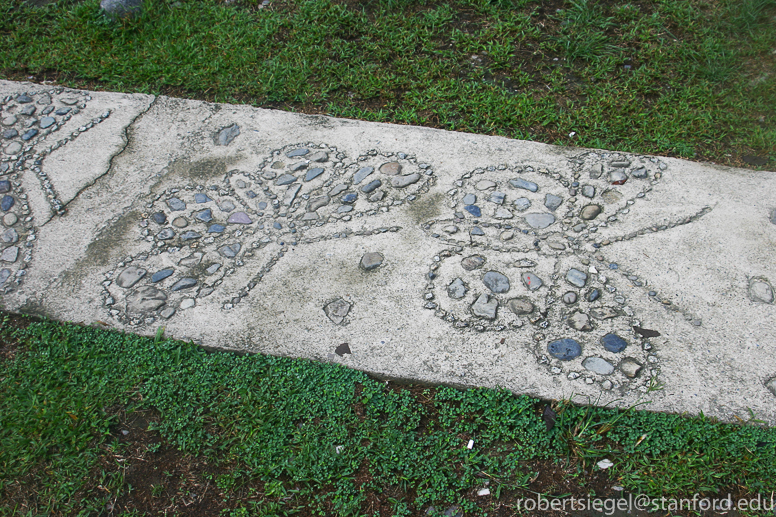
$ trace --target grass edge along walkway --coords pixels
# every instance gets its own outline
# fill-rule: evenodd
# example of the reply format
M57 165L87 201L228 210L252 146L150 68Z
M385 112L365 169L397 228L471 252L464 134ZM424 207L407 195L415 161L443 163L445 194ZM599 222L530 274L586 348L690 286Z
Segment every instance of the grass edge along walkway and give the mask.
M162 328L155 339L68 323L37 321L18 323L19 317L3 319L4 352L0 377L0 500L13 503L0 509L1 516L36 508L31 514L85 514L103 509L109 496L129 491L118 471L99 469L101 457L122 451L114 435L118 408L127 413L154 410L161 416L154 426L171 447L219 466L218 485L223 497L239 507L239 487L260 487L261 504L297 506L314 515L357 515L369 493L394 493L394 515L409 515L434 504L439 509L455 503L467 512L482 512L471 493L488 479L492 496L506 500L531 491L531 462L565 463L571 474L580 478L597 470L596 462L605 457L614 461L608 479L627 490L659 497L714 494L733 489L744 494L770 494L776 487L776 430L751 421L744 425L721 424L709 419L648 412L639 409L617 410L581 406L565 401L550 403L493 389L398 388L341 365L269 356L211 352L192 344L162 338ZM474 448L467 448L468 439L476 440Z

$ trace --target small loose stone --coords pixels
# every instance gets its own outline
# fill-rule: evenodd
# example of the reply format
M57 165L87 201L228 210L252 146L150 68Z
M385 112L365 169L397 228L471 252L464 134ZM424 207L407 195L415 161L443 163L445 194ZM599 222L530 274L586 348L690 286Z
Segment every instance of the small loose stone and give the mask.
M370 271L375 269L382 265L384 260L384 256L380 253L376 252L368 252L363 255L360 262L360 266L366 271Z

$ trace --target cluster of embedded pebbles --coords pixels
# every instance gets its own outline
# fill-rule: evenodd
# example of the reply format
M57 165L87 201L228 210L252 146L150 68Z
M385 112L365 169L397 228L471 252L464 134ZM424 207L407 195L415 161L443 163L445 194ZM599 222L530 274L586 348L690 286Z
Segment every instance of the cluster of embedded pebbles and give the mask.
M59 88L35 93L24 92L4 97L0 102L0 210L3 228L0 238L0 289L5 293L11 292L22 282L31 261L36 237L34 218L28 203L28 195L22 187L22 176L28 171L36 176L53 212L64 214L64 208L44 167L46 157L104 120L111 115L107 112L54 141L50 135L63 129L73 117L79 114L91 99L88 93Z
M544 364L552 375L565 375L570 379L580 379L589 384L598 382L605 391L616 388L631 389L640 383L642 389L657 372L658 362L653 345L634 331L633 327L641 324L625 296L621 295L608 277L587 259L580 259L575 256L549 258L536 253L502 253L491 250L480 250L475 253L460 246L444 250L433 258L428 270L424 295L424 307L459 331L490 332L504 333L513 342L528 346L540 364Z
M377 214L414 201L427 191L434 177L432 168L403 153L368 152L352 161L331 146L310 143L285 146L261 161L254 172L230 170L222 183L208 186L192 185L169 188L147 205L137 228L139 239L148 242L146 251L127 257L106 273L103 283L103 303L111 316L131 325L150 324L196 306L199 300L209 296L223 284L225 276L233 275L238 268L250 263L252 279L236 293L232 293L219 305L227 311L242 301L291 247L331 239L398 231L399 227L379 227L354 232L347 229L306 239L303 234L310 228ZM237 126L231 126L223 140L226 145L239 133Z

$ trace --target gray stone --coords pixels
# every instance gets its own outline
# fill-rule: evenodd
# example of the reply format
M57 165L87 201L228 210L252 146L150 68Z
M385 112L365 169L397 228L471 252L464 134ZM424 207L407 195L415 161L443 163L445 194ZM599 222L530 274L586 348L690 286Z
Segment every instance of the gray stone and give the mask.
M462 202L466 205L472 205L476 203L476 199L477 199L475 194L468 193L463 197Z
M581 210L580 214L580 218L584 220L592 220L596 218L600 214L602 210L599 205L587 205Z
M222 256L229 258L234 258L239 252L241 248L241 243L234 243L230 245L225 245L219 248L218 251Z
M199 204L205 203L211 201L211 200L206 194L200 193L196 193L194 197L195 197L195 202Z
M361 188L361 191L365 193L371 193L382 185L382 181L379 179L375 179L366 185Z
M522 197L517 199L512 203L515 209L521 212L526 210L531 207L531 202L528 198Z
M23 108L20 112L20 114L27 116L31 116L35 114L36 108L34 105L28 105Z
M571 305L577 302L578 298L578 294L572 291L567 291L562 297L563 304L564 303L568 305Z
M15 204L15 198L10 195L4 195L0 201L0 210L6 212L10 210Z
M531 291L534 291L540 288L543 284L542 280L532 272L526 272L521 275L521 279L526 288L527 288Z
M579 331L591 331L593 328L589 318L587 314L577 311L576 311L568 317L566 321L569 327Z
M391 180L391 185L396 188L403 188L415 183L420 180L420 175L417 173L401 176L394 176Z
M174 269L170 268L166 268L155 273L151 277L151 282L155 283L159 282L169 277L174 273Z
M509 291L510 287L509 279L501 273L496 271L488 271L483 277L483 282L493 293L505 293Z
M131 288L147 274L147 270L145 269L134 266L130 266L123 271L118 277L115 284L123 288Z
M329 192L329 196L333 197L347 190L348 186L348 185L341 183L332 188L333 189Z
M16 101L20 104L27 104L32 102L33 98L30 96L26 94L20 94L16 99Z
M207 208L209 209L206 209L196 213L194 217L198 220L206 223L210 222L213 218L211 209Z
M382 165L379 170L382 173L387 175L394 176L399 175L402 169L402 165L397 162L389 162Z
M329 204L332 199L328 196L324 195L324 196L317 197L310 200L307 208L309 212L315 212L320 208Z
M447 288L447 292L449 297L455 299L459 299L464 298L467 291L466 285L461 278L455 278Z
M45 129L49 127L50 127L56 123L56 119L52 117L44 117L40 119L39 124L40 128Z
M566 280L573 285L582 289L585 285L587 280L587 274L572 267L568 272L566 276Z
M771 284L764 278L754 278L750 280L749 289L749 295L752 300L753 301L761 303L770 304L774 302L774 293Z
M643 179L647 177L647 171L645 167L641 167L631 171L631 176L638 179Z
M141 313L153 311L164 305L167 299L167 295L162 291L151 286L143 286L132 292L128 295L126 301L127 307L127 311L131 313Z
M320 163L328 161L329 157L327 152L321 151L317 151L308 157L309 162L313 162Z
M776 396L776 377L774 377L766 381L765 385L770 392L775 396Z
M309 162L305 161L301 161L290 165L288 167L290 171L295 172L302 170L306 168L307 168Z
M5 249L0 256L0 261L4 262L13 263L17 260L19 251L19 247L15 246L12 246Z
M366 177L370 175L374 172L374 168L370 166L360 168L353 176L352 179L353 184L356 185L360 184Z
M233 224L252 224L252 220L250 218L246 213L242 211L238 211L230 215L226 223Z
M0 239L3 243L8 244L12 244L18 242L19 238L18 233L12 228L8 228L0 235Z
M545 201L544 204L549 210L554 212L559 207L560 207L563 202L563 198L562 197L547 193L545 197Z
M368 271L373 270L381 266L384 260L384 256L380 253L376 252L368 252L363 255L359 265L365 270Z
M178 309L183 310L188 309L194 307L196 303L194 299L190 298L186 298L181 301L181 302Z
M481 294L471 307L472 314L476 316L492 320L496 317L498 302L495 298L491 299L490 300L488 294Z
M620 314L615 308L609 307L599 307L597 308L592 308L590 311L591 316L596 319L602 320L611 319L620 315Z
M3 216L3 223L7 226L12 226L17 223L18 219L18 217L13 213L8 213Z
M309 152L309 150L305 148L299 148L301 149L296 149L288 152L287 151L286 156L290 158L307 155Z
M776 209L774 209L771 211L770 218L770 222L775 225L776 225Z
M582 366L588 370L601 375L610 375L614 370L614 366L610 363L604 359L597 357L588 357L582 362Z
M56 108L55 114L61 116L67 115L72 109L73 108L67 107L61 107L57 109Z
M21 137L22 140L26 142L33 138L38 134L38 130L36 129L30 129L24 133Z
M620 185L626 182L628 177L624 171L618 170L614 170L609 173L609 182L613 184Z
M172 225L178 228L184 228L188 225L188 221L183 217L177 217L172 221Z
M308 182L316 178L321 175L324 171L324 169L319 167L315 167L308 170L305 175L304 180L306 182Z
M494 216L495 217L493 218L502 220L506 219L510 219L514 217L511 211L505 208L501 207L500 207L495 211Z
M501 233L499 238L503 241L507 241L511 240L514 236L515 232L511 230L508 230Z
M8 129L3 131L3 138L6 139L10 139L14 138L18 135L18 131L15 129Z
M171 291L176 292L182 290L191 288L197 285L197 281L195 278L187 277L182 278L171 287Z
M480 255L473 255L465 258L460 262L464 270L471 271L478 268L483 266L485 262L485 258Z
M161 311L160 311L159 315L164 319L168 319L174 315L176 311L174 308L170 307L166 307L166 308Z
M546 213L529 213L524 216L526 223L533 228L539 229L543 229L548 227L555 222L555 218L552 214Z
M136 17L140 15L142 11L142 0L101 0L100 5L101 8L109 18L121 18Z
M19 154L22 149L22 147L21 143L17 142L12 142L4 148L4 153L10 155L15 155Z
M337 213L347 213L352 211L354 206L350 205L342 205L337 208Z
M489 198L490 203L491 202L500 205L504 203L505 199L505 193L501 192L492 192Z
M296 181L297 177L293 175L289 174L284 174L277 178L275 182L276 185L281 186L288 185Z
M288 187L284 196L282 204L285 206L291 206L295 200L296 196L301 188L301 184L293 184Z
M211 264L207 269L206 267L206 271L208 275L212 275L214 274L221 268L222 264L218 263L213 263L215 264Z
M548 247L549 247L554 250L561 251L566 249L566 245L562 242L552 239L554 240L548 240L547 243Z
M581 190L581 194L585 197L589 198L593 198L595 195L596 190L595 187L588 185L584 185Z
M0 286L4 285L6 281L10 278L12 273L11 270L7 269L8 268L3 268L0 272Z
M610 333L603 336L600 341L606 350L615 353L619 353L623 351L627 347L628 343L624 339L617 335L612 333Z
M619 368L624 375L629 378L635 378L639 373L643 367L643 366L634 359L630 358L625 358L618 364Z
M451 234L456 234L459 230L458 226L454 225L448 225L442 228L445 233Z
M222 146L226 146L230 144L240 133L240 129L237 124L233 124L229 126L222 129L218 134L216 140L216 145Z
M514 188L528 190L532 192L537 192L539 186L535 183L521 178L517 178L509 180L509 184Z
M159 232L156 236L157 239L162 240L167 240L171 239L175 236L175 232L173 229L169 228L165 228Z
M610 162L610 166L612 167L619 168L626 168L630 166L631 162L627 160L622 159L620 160L614 160Z
M195 252L190 255L179 260L178 264L185 267L190 267L198 265L201 261L204 255L203 253L199 252Z
M529 314L533 312L535 308L534 304L528 299L523 297L520 297L511 299L507 302L507 306L514 314L519 315L525 315Z
M554 357L563 361L569 361L581 355L581 345L576 340L568 338L557 340L548 344L548 352Z
M351 307L351 304L341 298L331 302L324 307L324 311L327 317L334 323L338 325L342 323L348 314Z
M470 231L470 235L477 236L484 236L485 232L479 227L475 226Z
M1 124L7 126L11 126L17 123L17 117L13 115L8 115L3 118Z
M489 180L480 180L480 181L476 183L475 188L478 190L483 191L496 187L497 184L493 181Z
M186 209L186 203L177 197L173 197L169 199L168 198L167 203L171 211L182 211Z
M191 240L195 240L201 238L201 234L195 231L191 230L184 233L180 236L181 241L185 242Z

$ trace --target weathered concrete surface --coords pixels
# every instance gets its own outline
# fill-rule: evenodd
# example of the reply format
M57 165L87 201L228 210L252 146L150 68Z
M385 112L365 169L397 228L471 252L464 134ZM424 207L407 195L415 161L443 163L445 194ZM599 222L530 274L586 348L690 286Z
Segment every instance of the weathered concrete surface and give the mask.
M0 275L3 307L151 335L164 325L167 335L213 346L329 361L388 376L461 385L502 386L519 393L624 406L646 399L651 410L708 414L730 422L753 414L773 425L776 421L776 309L774 302L776 234L776 175L666 159L551 146L499 138L149 96L65 91L42 85L0 82L1 118L19 133L2 141L1 180L12 181L5 205ZM47 95L54 108L82 106L68 119L58 115L49 135L41 126ZM40 132L25 142L20 139L29 124ZM31 103L38 108L32 116L20 112ZM28 93L33 102L20 104L19 93ZM334 353L345 342L351 354Z

